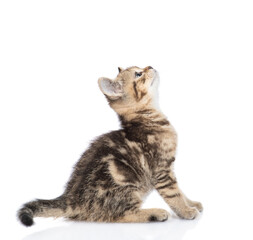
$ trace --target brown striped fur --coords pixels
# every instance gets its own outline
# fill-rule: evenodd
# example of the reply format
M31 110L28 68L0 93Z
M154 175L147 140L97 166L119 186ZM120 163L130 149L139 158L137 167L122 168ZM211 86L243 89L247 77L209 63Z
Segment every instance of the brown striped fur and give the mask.
M164 209L141 209L142 200L152 189L156 189L175 213L185 219L194 219L202 207L201 203L189 200L179 188L173 171L177 142L177 136L175 130L166 118L158 109L156 101L159 78L157 72L151 66L143 69L136 67L131 67L124 70L120 67L118 76L113 80L106 78L99 78L99 87L106 97L110 105L118 115L122 126L120 130L111 132L98 137L81 157L75 166L71 177L62 196L53 200L36 200L25 204L18 212L18 217L25 226L32 226L34 217L64 217L68 219L79 221L112 222L138 222L165 221L170 214Z

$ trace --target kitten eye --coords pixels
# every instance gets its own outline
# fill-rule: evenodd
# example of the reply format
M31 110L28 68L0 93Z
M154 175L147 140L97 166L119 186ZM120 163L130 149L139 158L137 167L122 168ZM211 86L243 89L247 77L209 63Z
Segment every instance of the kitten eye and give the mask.
M135 76L136 78L141 76L142 74L142 72L135 72Z

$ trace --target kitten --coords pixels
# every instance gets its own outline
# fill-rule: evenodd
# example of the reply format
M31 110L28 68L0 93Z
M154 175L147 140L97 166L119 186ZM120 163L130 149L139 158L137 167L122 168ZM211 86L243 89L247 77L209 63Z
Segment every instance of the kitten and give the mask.
M25 226L32 226L34 217L64 217L71 220L82 221L107 222L138 222L165 221L170 216L166 210L157 208L147 209L141 209L143 197L155 188L175 213L180 217L186 219L194 219L197 215L203 209L201 203L189 200L178 187L177 181L173 172L177 142L177 136L175 130L166 118L157 108L157 91L159 80L158 73L150 66L143 69L136 67L131 67L124 70L120 68L116 79L100 78L98 82L101 90L106 97L110 105L118 115L123 129L105 134L96 139L82 156L75 166L71 178L67 184L65 192L58 198L51 200L37 200L26 203L18 212L19 219Z

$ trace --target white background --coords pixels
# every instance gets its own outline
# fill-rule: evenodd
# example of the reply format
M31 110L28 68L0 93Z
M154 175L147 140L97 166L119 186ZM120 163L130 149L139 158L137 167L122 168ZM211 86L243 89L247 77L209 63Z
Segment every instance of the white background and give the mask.
M252 110L253 96L253 1L214 0L210 1L151 1L147 0L123 1L45 1L23 1L1 0L0 5L0 122L0 158L1 164L0 185L0 204L1 239L162 239L253 239L252 228L252 167L253 115ZM102 76L112 78L116 76L118 66L125 68L134 65L144 67L151 65L159 71L161 80L160 85L160 106L178 132L179 144L175 171L182 190L191 198L203 202L204 212L196 220L190 221L182 220L173 215L169 221L163 223L145 224L107 224L67 223L62 220L42 219L35 219L36 225L28 229L22 226L16 221L16 211L24 202L37 198L50 199L60 195L76 161L94 137L119 127L117 116L109 107L97 84L97 79ZM156 193L152 193L144 206L168 208Z

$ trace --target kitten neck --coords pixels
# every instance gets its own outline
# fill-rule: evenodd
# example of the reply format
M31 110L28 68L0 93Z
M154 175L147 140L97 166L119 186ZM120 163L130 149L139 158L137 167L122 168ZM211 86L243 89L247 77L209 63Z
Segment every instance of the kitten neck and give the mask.
M134 126L138 127L142 126L143 127L148 127L148 128L160 125L169 125L169 122L166 117L161 111L154 108L146 108L144 109L136 110L130 113L119 115L120 122L122 127L125 128Z

